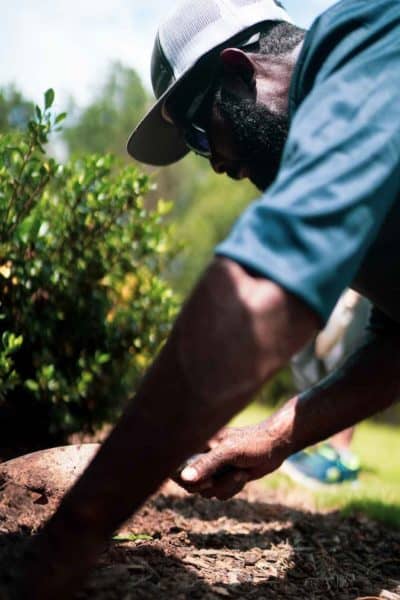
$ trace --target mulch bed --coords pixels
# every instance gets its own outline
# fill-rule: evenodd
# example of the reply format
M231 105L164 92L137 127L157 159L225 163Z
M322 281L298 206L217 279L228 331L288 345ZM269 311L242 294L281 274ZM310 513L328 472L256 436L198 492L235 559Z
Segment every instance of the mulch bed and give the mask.
M362 516L346 518L335 512L320 514L304 505L304 495L287 497L280 492L268 492L261 484L250 484L244 492L230 501L221 502L188 495L171 482L165 485L119 533L127 537L136 534L148 534L151 540L112 542L77 599L120 600L218 600L222 598L262 600L313 600L321 599L352 600L368 596L400 600L400 531L391 530ZM11 482L4 482L0 497L0 594L12 577L16 563L30 537L53 510L59 499L43 495L41 490L24 488Z

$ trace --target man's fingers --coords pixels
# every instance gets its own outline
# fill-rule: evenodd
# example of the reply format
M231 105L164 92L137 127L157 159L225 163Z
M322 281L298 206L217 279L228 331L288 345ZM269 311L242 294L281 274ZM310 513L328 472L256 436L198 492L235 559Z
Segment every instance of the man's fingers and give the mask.
M197 483L218 476L218 472L229 465L230 454L221 450L221 448L219 448L199 456L184 468L181 473L181 478L183 482L192 483Z
M213 480L204 480L200 482L196 483L190 483L180 479L179 480L175 480L180 486L184 488L187 492L196 494L200 493L200 494L213 488Z
M249 475L245 470L236 469L235 470L225 474L214 480L214 484L211 488L198 492L203 496L209 498L215 497L220 500L226 500L238 494L249 480Z

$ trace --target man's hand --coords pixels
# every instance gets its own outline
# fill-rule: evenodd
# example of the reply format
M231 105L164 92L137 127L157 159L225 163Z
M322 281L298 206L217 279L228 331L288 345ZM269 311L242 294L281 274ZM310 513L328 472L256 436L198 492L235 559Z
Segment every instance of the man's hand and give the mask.
M188 491L210 498L226 499L238 493L248 481L259 478L277 469L289 455L327 438L389 406L399 396L400 385L398 376L400 361L399 351L400 340L395 331L391 334L368 337L363 345L336 373L332 374L312 389L288 401L280 410L263 423L251 427L222 429L209 443L210 452L195 457L175 480Z
M187 464L175 481L189 492L198 493L207 498L215 497L221 500L225 500L239 493L248 481L260 478L278 468L286 457L285 452L276 450L269 434L268 421L255 426L236 428L223 428L209 443L209 452L198 455Z

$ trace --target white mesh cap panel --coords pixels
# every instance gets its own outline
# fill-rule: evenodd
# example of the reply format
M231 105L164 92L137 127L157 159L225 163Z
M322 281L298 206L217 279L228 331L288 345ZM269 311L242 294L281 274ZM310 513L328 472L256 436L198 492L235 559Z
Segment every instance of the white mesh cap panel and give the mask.
M242 6L243 5L251 4L258 1L259 0L231 0L234 5Z
M188 48L193 47L193 38L205 31L213 23L221 20L221 14L216 0L202 0L195 2L192 0L183 0L175 9L173 13L164 21L160 29L160 39L165 55L169 61L174 71L176 71L178 57L180 65L184 62L183 58L187 52ZM177 72L183 72L178 67Z
M177 79L201 57L214 48L239 33L259 22L270 20L290 20L286 12L272 0L181 0L175 7L172 13L164 20L159 30L160 41L166 58L170 64Z
M233 4L241 6L242 5L250 4L260 1L258 0L231 0ZM281 8L284 9L284 7L278 0L274 0L274 3Z

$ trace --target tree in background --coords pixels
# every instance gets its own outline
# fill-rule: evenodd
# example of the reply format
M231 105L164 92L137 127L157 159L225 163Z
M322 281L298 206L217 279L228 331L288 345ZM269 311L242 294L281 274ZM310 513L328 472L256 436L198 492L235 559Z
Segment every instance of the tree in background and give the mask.
M23 97L22 93L17 90L14 85L10 85L0 90L0 132L8 132L12 130L22 130L26 127L30 117L33 112L34 104Z
M70 154L97 153L111 152L118 156L127 159L125 147L129 133L144 113L150 100L136 72L116 61L110 67L107 78L94 100L88 106L78 113L73 123L66 126L63 135Z
M171 278L180 293L186 294L194 284L202 271L211 258L215 247L228 233L237 217L254 197L256 193L252 185L247 182L234 182L226 177L214 174L204 159L197 158L197 162L202 161L196 170L187 161L186 166L192 171L191 176L187 181L188 186L184 191L189 199L181 197L181 203L175 215L176 221L176 234L183 246L183 250L171 264L170 273Z

